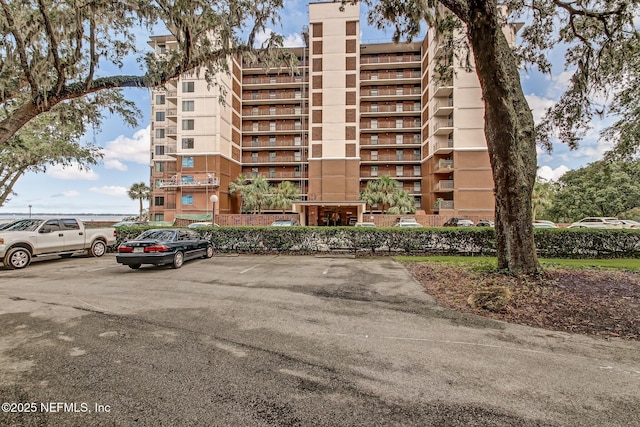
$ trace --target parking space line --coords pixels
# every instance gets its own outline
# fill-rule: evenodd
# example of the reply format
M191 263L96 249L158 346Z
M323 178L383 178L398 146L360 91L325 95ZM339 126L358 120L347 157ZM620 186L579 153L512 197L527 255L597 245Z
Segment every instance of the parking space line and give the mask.
M261 265L262 264L259 264L255 265L244 270L239 273L239 274L243 274Z

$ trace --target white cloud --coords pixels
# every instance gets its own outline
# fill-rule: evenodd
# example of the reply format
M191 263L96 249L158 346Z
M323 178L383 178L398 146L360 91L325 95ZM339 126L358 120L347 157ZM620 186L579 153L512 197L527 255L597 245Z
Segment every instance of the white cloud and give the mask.
M69 190L60 193L54 194L50 197L55 198L68 198L77 197L81 194L78 191L74 190Z
M525 97L533 114L535 123L539 123L548 108L554 105L555 101L551 99L538 96L534 94L528 94L530 95L525 95Z
M537 176L545 180L550 181L556 181L563 175L570 170L567 166L561 165L554 169L548 166L543 166L539 167L537 172Z
M283 40L284 47L292 48L293 47L300 47L304 46L304 41L301 34L296 33L290 34L284 37L284 42ZM273 30L268 28L267 29L256 34L254 45L256 47L261 47L269 38L273 32Z
M119 186L102 186L100 187L92 187L88 190L95 193L102 194L112 196L127 196L127 188Z
M121 171L128 171L127 166L122 162L132 162L142 164L149 164L150 132L150 125L145 128L135 132L132 137L121 135L115 139L106 143L103 150L104 154L103 160L105 168L110 169L115 169Z
M75 163L70 166L54 165L47 169L47 175L54 178L65 180L98 180L99 176L96 172L90 169L81 169L77 163Z

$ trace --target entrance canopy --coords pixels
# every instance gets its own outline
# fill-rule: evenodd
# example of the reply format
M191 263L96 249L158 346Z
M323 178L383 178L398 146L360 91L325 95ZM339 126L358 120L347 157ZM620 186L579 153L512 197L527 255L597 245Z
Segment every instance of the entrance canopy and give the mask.
M358 200L356 201L321 201L315 200L313 201L307 201L293 202L292 209L296 212L300 214L301 224L306 225L320 226L325 225L348 225L355 222L363 222L363 214L366 209L366 202Z

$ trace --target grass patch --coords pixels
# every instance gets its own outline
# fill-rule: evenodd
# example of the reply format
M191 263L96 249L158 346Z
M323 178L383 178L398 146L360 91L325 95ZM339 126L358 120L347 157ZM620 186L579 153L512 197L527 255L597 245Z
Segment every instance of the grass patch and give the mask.
M579 268L611 269L622 270L640 270L640 259L572 259L540 258L539 260L543 268L548 267ZM497 257L467 256L397 256L396 259L407 262L439 262L454 265L464 265L480 271L489 271L497 269Z

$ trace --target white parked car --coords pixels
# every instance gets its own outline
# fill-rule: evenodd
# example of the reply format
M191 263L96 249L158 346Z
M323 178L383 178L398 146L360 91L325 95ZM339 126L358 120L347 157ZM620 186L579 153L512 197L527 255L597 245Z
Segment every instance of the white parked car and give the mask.
M553 223L552 221L542 220L534 220L533 223L533 227L536 228L558 228L557 224Z
M632 220L620 220L622 223L622 227L626 229L636 229L640 230L640 222Z
M587 228L610 229L618 229L623 228L621 221L614 217L588 217L580 220L571 224L568 228Z

